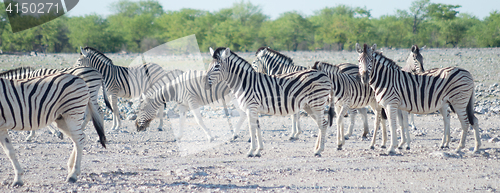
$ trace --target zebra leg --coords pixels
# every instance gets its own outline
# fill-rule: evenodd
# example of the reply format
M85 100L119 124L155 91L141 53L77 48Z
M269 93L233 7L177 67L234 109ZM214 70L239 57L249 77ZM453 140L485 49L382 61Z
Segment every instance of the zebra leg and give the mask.
M81 163L83 148L84 135L81 126L81 119L75 115L70 116L66 116L62 118L55 121L57 125L73 142L73 150L70 157L68 161L68 176L66 181L72 183L77 181L77 177L80 173L81 167Z
M296 126L296 132L294 137L295 139L299 139L299 135L303 133L302 132L300 125L300 110L298 113L294 114L295 118Z
M407 145L406 150L410 150L410 143L411 141L408 126L408 112L402 111L401 112L402 117L401 122L403 123L401 129L401 135L402 140L398 146L398 149L403 149L403 145L406 143Z
M397 105L387 105L385 109L387 113L391 132L391 142L390 146L387 151L388 154L394 154L396 153L395 148L397 148L397 134L396 130L397 126L397 109L398 111Z
M26 139L27 142L31 142L35 135L35 130L31 130L27 138Z
M256 128L256 133L255 131L257 142L258 142L258 146L256 151L254 153L254 157L261 157L261 152L263 149L263 143L262 132L260 126L258 118L256 122L257 123Z
M440 148L449 148L450 136L450 116L448 110L448 105L449 104L445 103L440 110L441 113L443 117L444 125L444 130L442 142L440 146Z
M12 186L21 186L24 184L21 178L24 172L19 163L16 157L14 148L11 142L11 139L8 134L8 130L4 129L0 130L0 143L3 147L4 151L9 158L13 166L14 170L14 174L15 174Z
M344 139L347 140L348 140L351 135L352 135L355 122L355 118L357 114L357 110L355 109L350 109L350 108L346 111L350 114L349 115L351 121L348 129L348 132L345 136L344 134ZM342 127L343 129L343 125L342 123ZM337 123L338 125L338 122Z
M254 154L253 154L256 149L256 128L258 124L258 116L256 111L247 110L247 114L249 125L249 132L251 141L251 145L250 149L247 154L247 157L254 157Z
M292 127L289 140L293 140L295 139L294 135L295 137L296 128L297 124L296 126L296 117L294 113L292 116L291 114Z
M372 109L375 113L375 117L374 130L372 140L370 145L370 149L374 149L375 142L376 140L376 136L380 125L381 117L381 109L374 106L379 104L374 104L372 107Z
M311 115L311 116L316 122L318 126L319 131L318 132L318 136L315 145L314 155L318 157L322 156L321 155L321 153L324 149L324 146L326 134L326 129L328 125L328 121L325 119L324 112L324 108L322 107L313 111L312 109L308 108L304 108L304 109L307 113ZM337 113L338 117L343 117L342 114L338 114ZM340 135L342 139L342 137L344 136Z
M233 139L234 137L235 133L234 135L235 130L230 120L230 119L227 106L225 100L222 100L222 103L223 105L225 118L227 119L230 129L233 134Z
M197 122L204 131L207 136L209 142L213 142L214 138L213 138L211 133L206 126L205 126L203 121L201 117L202 117L200 110L200 108L196 108L192 110L194 116Z
M54 127L52 124L46 127L55 135L60 139L62 140L64 135L63 134L62 132L54 128Z
M344 115L348 109L347 107L343 106L335 106L338 117L337 115L337 143L338 147L337 150L341 150L343 145L345 144L344 128L343 121L344 116L340 116L343 115Z
M414 118L414 114L412 113L410 113L411 122L410 123L411 127L413 130L417 130L416 126L415 125Z
M116 95L114 94L112 94L111 99L111 101L113 109L113 123L112 130L116 130L120 128L121 126L120 110L119 109L117 103L118 103L118 99Z
M367 139L368 138L367 136L369 132L368 120L367 115L367 109L365 108L361 108L357 110L360 112L360 113L362 117L363 121L363 126L364 130L362 136L363 139Z
M164 116L165 108L161 109L163 108L159 108L158 110L157 117L159 120L159 124L157 130L159 131L163 131L163 120Z
M462 127L461 139L460 140L459 145L456 149L455 151L458 152L465 147L465 142L468 131L469 123L466 113L466 109L464 107L463 110L457 110L459 109L455 106L453 106L456 110L457 115ZM477 134L475 130L476 139L476 143L477 141L479 136L478 133ZM477 149L479 148L475 148L475 151L479 150ZM474 120L477 121L477 120L478 119ZM477 128L477 123L476 126ZM477 142L476 145L477 147Z
M247 114L243 111L237 107L236 109L239 113L240 119L238 121L236 125L236 127L234 127L233 135L232 140L234 140L238 138L239 129L240 129L244 122L247 117Z
M179 105L179 109L180 119L179 117L180 125L178 134L175 138L176 141L180 141L183 135L184 123L185 123L187 107L183 105Z

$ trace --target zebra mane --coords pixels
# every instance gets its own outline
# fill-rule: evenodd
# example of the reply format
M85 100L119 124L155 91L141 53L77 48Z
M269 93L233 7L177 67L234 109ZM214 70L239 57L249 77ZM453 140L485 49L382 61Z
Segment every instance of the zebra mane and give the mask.
M256 55L261 51L265 50L266 48L267 50L267 51L276 55L279 57L284 58L288 61L288 65L294 65L293 61L294 60L289 57L283 54L268 47L262 47L257 50Z
M27 70L31 71L35 70L33 68L28 66L29 67L20 67L8 70L7 70L0 72L0 76L3 76L7 74L19 72L23 72Z
M113 66L112 60L105 55L105 54L98 50L94 48L90 47L88 47L88 46L82 49L87 50L93 52L93 53L98 55L101 57L99 58L104 58L106 60L108 60L104 62L107 64L112 64Z
M247 71L251 71L255 72L255 71L249 62L247 61L243 58L238 55L231 50L230 53L238 60L244 61L237 64L238 65L244 69L247 69ZM213 59L220 60L221 58L221 53L225 51L226 47L220 47L215 50L213 55Z
M376 60L377 57L381 58L377 61L379 61L383 58L385 60L383 64L381 65L387 66L385 67L401 70L401 66L397 65L392 59L385 57L382 53L377 51L373 51L373 55Z

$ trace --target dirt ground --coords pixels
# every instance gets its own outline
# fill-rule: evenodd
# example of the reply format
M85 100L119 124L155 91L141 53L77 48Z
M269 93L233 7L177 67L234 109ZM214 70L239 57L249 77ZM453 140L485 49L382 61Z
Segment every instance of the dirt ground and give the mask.
M91 124L85 131L87 139L84 149L81 174L76 183L65 183L67 169L66 165L72 145L68 138L61 140L51 135L47 129L40 130L34 142L25 142L25 132L11 132L18 158L25 172L23 178L25 185L21 187L9 187L13 177L13 170L9 160L4 153L0 154L1 192L183 192L333 192L371 192L431 192L500 191L500 142L495 142L500 136L500 115L477 115L481 129L482 144L480 154L473 154L473 133L469 131L465 149L459 153L453 153L458 144L459 132L459 122L454 114L451 119L452 133L451 149L438 149L443 131L443 123L439 114L414 116L418 130L411 131L413 141L411 150L399 150L397 155L387 156L384 149L380 148L381 139L378 140L375 150L368 149L369 141L361 139L361 120L358 116L353 138L347 140L343 150L336 150L335 129L329 127L327 141L322 157L313 157L313 149L317 127L310 117L301 117L303 132L299 140L289 142L290 117L260 117L263 132L264 148L261 158L249 158L244 157L249 148L247 126L240 133L242 137L233 142L227 142L230 135L228 123L223 118L204 118L205 122L217 139L210 144L192 117L188 119L183 139L179 142L173 142L174 136L171 128L178 128L178 118L171 118L165 130L160 132L156 130L157 120L152 123L153 127L144 132L137 133L132 121L125 121L122 131L107 131L108 146L105 150L97 144L97 136ZM373 115L369 115L370 129L373 125ZM106 128L111 127L112 121L106 121ZM232 117L231 120L235 125L238 117Z

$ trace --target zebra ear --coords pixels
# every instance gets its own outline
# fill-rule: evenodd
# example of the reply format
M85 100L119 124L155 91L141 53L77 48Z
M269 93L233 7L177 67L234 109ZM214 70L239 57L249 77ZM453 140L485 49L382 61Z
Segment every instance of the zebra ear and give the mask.
M372 47L371 46L371 51L375 51L377 47L376 43L375 45L374 43Z
M225 58L229 57L231 50L230 52L230 48L226 48L222 54L221 53L221 58L223 59L227 59Z
M358 53L361 54L362 52L362 50L360 48L359 43L356 43L356 44L355 48Z
M419 49L417 45L413 45L411 51L414 53L418 53L419 51Z
M212 57L214 55L214 51L212 47L209 47L210 53Z

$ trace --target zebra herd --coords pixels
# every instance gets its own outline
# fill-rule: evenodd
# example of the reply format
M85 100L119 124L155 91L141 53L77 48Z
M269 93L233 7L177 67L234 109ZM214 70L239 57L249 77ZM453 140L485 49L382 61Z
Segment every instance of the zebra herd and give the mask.
M474 114L474 85L472 75L464 69L453 67L434 69L424 71L423 58L417 46L412 47L406 66L402 68L378 51L375 46L356 45L356 50L359 54L358 65L349 63L331 64L319 61L308 67L295 65L292 59L267 47L258 48L255 61L250 63L227 48L209 49L212 58L207 71L186 71L176 70L166 71L158 64L148 63L135 67L116 66L105 54L91 47L80 48L80 56L73 67L64 69L43 69L19 68L0 73L0 143L13 165L15 176L12 185L21 187L23 171L15 155L8 130L20 130L34 131L55 122L60 131L73 140L73 150L68 161L68 182L75 182L80 171L85 126L91 118L102 146L106 147L103 117L99 112L97 96L101 88L106 107L113 111L113 131L121 128L117 98L140 98L139 112L135 122L137 131L145 130L154 118L160 118L159 131L163 126L164 105L168 102L177 102L180 114L180 127L175 139L181 140L187 111L192 110L195 119L205 133L209 142L213 141L214 137L201 118L200 108L208 104L221 103L224 107L225 116L233 133L232 141L238 137L239 129L247 118L251 143L247 157L260 157L263 149L263 142L259 114L292 115L292 130L290 140L298 139L302 132L299 120L302 109L317 123L318 133L313 152L318 157L324 149L327 127L333 125L333 116L337 115L337 145L340 150L352 133L355 115L360 111L364 125L363 138L368 136L367 106L371 107L375 115L374 130L370 148L374 149L377 131L382 126L382 148L386 147L387 136L385 120L389 121L391 136L388 154L394 154L396 147L410 149L410 138L408 126L408 113L424 114L438 111L442 114L445 128L441 148L450 146L450 124L448 108L456 113L462 125L462 136L456 151L460 151L464 146L469 124L474 129L475 137L474 152L478 152L480 145L478 121ZM227 102L232 102L241 117L235 127L231 124L227 108ZM351 122L348 133L344 135L343 117L350 113ZM398 118L401 132L401 143L397 143L396 120ZM326 118L324 110L328 108Z

